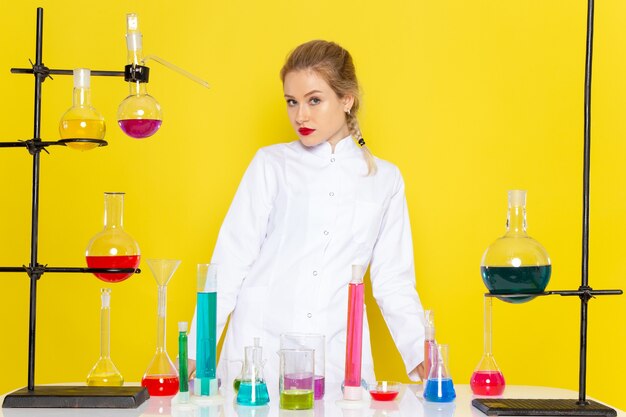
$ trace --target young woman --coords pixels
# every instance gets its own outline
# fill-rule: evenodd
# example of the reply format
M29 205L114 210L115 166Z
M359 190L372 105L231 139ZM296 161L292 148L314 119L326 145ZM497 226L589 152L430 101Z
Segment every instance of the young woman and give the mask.
M298 136L298 141L265 147L258 151L245 173L221 228L212 259L218 266L218 338L229 316L230 320L218 367L218 376L229 385L239 372L245 346L253 345L253 337L260 337L267 362L263 372L269 386L277 386L279 337L286 332L320 333L326 336L326 382L341 383L344 376L348 289L352 265L369 265L373 293L412 379L422 376L424 330L422 309L415 285L412 239L402 176L394 165L374 157L365 145L356 119L360 104L359 88L352 59L347 51L335 43L317 40L300 45L289 56L280 73L289 120ZM362 376L367 381L375 381L367 321L364 319ZM195 357L195 326L192 322L189 340L191 358Z

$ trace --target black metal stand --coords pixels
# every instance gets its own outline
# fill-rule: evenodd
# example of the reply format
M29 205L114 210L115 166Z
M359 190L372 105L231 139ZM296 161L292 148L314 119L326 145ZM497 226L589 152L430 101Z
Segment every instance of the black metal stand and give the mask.
M52 267L38 263L38 226L40 157L42 149L47 152L46 147L54 145L65 146L68 141L76 141L95 140L79 138L54 142L43 142L40 137L41 111L41 89L43 81L52 74L71 75L72 70L56 70L45 67L42 61L43 19L43 8L37 8L36 60L31 69L13 68L12 73L27 73L35 75L34 112L34 133L32 139L21 141L0 143L0 147L26 147L33 158L30 262L28 266L14 267L0 267L0 272L26 272L30 279L29 338L28 365L28 383L27 387L7 395L3 403L3 407L22 408L50 407L57 408L79 407L94 408L136 408L150 396L144 387L49 387L36 387L34 382L35 366L35 352L37 281L47 272L56 273L93 273L97 272L120 273L139 273L140 269ZM124 71L92 71L90 75L107 76L124 76ZM106 141L94 141L100 146L106 145Z
M594 0L588 0L586 43L584 110L584 158L583 181L583 219L582 242L582 274L581 285L578 290L552 291L546 292L538 295L548 295L579 296L581 301L580 330L579 389L579 400L545 399L507 399L497 398L493 399L485 398L474 399L471 404L488 415L524 415L555 416L559 415L568 416L605 416L610 417L618 415L615 410L586 398L587 338L588 301L596 296L605 295L621 295L623 290L594 290L589 286L588 273L589 247L590 153L591 147L591 91L594 19ZM503 295L491 295L499 298ZM514 295L510 297L517 297L525 295ZM525 294L537 296L537 294Z

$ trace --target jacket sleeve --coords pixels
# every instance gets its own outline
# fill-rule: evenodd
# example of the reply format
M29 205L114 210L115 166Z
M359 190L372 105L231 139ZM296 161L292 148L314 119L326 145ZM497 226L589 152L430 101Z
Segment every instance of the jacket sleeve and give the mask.
M262 148L256 154L247 169L243 177L220 229L211 262L217 265L217 338L220 338L229 315L235 307L239 291L251 267L257 258L264 241L276 190L276 182L265 152ZM196 309L192 322L188 338L189 350L189 358L196 359Z
M407 373L412 380L419 380L418 374L411 372L424 360L424 332L423 309L415 285L415 276L412 239L403 178L396 167L393 190L388 207L384 213L380 231L373 250L370 271L373 294L405 364Z

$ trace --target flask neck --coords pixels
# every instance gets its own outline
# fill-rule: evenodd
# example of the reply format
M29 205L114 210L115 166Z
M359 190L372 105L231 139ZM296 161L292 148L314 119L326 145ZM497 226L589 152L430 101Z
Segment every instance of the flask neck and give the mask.
M148 94L147 89L147 83L137 81L133 82L129 82L129 95L134 96L146 95Z
M525 206L510 206L508 210L507 221L506 227L507 229L506 235L513 236L526 235L526 229L527 225L526 220L526 211Z
M104 223L105 229L118 228L123 228L123 213L124 193L105 193L105 204Z
M91 107L91 93L89 88L79 87L74 87L73 92L73 107Z

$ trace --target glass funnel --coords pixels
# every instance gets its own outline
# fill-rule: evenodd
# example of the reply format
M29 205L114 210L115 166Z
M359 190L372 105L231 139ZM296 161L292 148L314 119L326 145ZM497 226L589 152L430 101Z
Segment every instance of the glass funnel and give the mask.
M147 86L149 69L143 66L144 62L142 46L142 35L138 26L138 18L136 14L132 13L127 15L127 33L126 37L128 56L128 64L125 78L129 83L130 94L119 104L117 115L118 123L123 132L132 138L141 139L151 136L160 128L162 121L162 115L159 103L147 91Z
M89 268L138 268L140 261L140 251L138 243L123 229L124 192L105 192L104 197L104 229L91 239L86 250L86 261ZM133 272L128 273L94 273L95 276L104 281L112 283L122 281L132 276Z
M481 265L481 271L483 282L492 294L507 295L506 297L497 297L504 301L514 303L521 303L531 300L535 296L514 296L518 294L538 294L544 291L549 281L551 273L551 262L548 254L541 244L529 236L526 231L526 191L520 190L510 190L508 194L508 213L505 234L490 245L483 254Z
M104 117L92 106L91 101L90 78L90 69L81 68L73 70L73 79L74 83L73 92L73 105L64 114L59 123L59 134L66 146L79 150L89 150L102 145L106 130Z
M176 394L179 388L179 381L178 372L175 366L169 357L166 350L166 318L167 296L167 285L169 281L181 262L180 260L160 259L147 259L147 262L155 278L158 288L157 331L157 346L155 354L142 379L141 385L147 388L150 396L168 396Z
M488 295L484 295L484 352L482 357L470 379L470 384L472 391L475 395L496 396L502 394L505 388L505 379L496 362L492 352L492 297Z
M123 377L114 364L110 356L110 296L111 290L104 287L101 291L101 334L100 357L87 376L87 386L122 386L124 381Z

